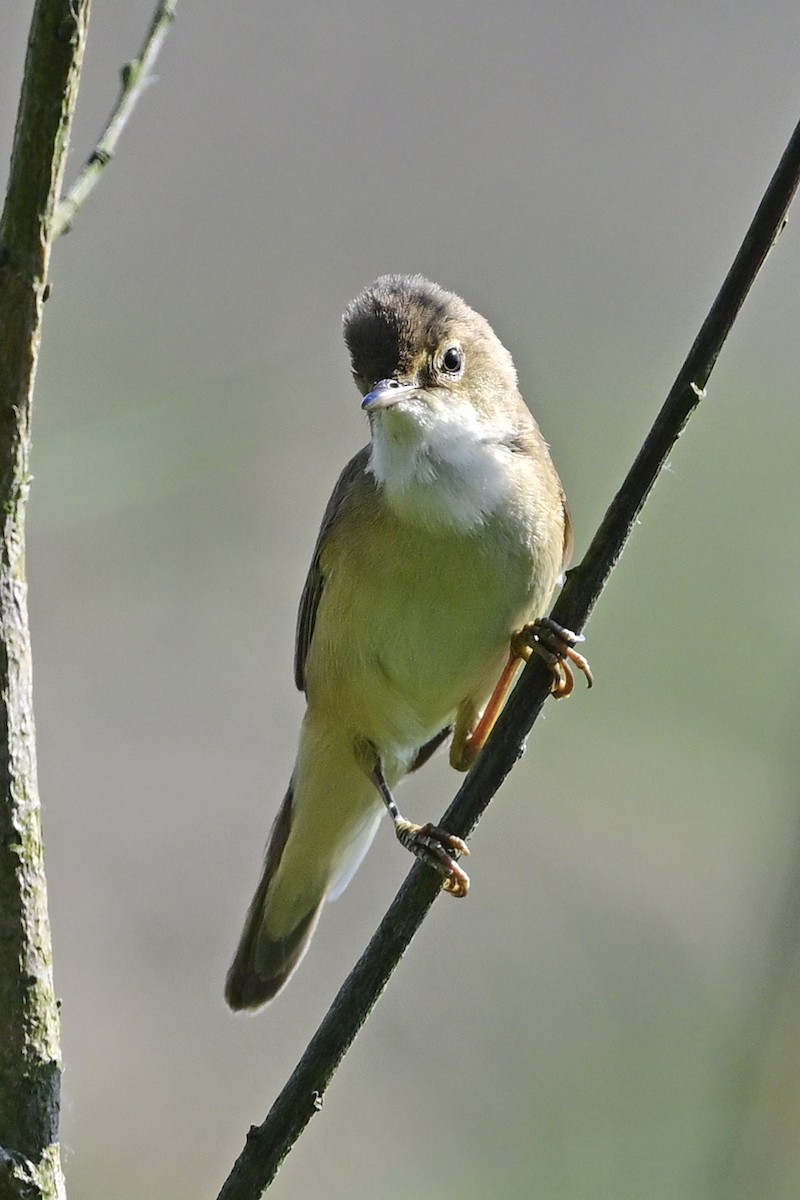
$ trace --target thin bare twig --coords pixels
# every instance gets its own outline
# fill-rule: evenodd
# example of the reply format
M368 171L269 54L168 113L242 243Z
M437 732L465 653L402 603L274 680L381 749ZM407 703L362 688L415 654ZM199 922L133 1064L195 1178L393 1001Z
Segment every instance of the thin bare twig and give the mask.
M703 396L704 389L720 351L747 294L785 219L785 214L800 181L800 128L798 124L720 291L649 434L580 565L571 572L552 614L556 621L578 632L582 629L630 535L637 516L676 441ZM440 890L440 880L424 865L415 864L361 958L345 982L294 1071L262 1125L250 1129L245 1146L218 1196L218 1200L256 1200L267 1188L308 1121L319 1110L327 1086ZM490 739L440 824L462 837L467 837L516 761L547 696L551 682L550 670L536 657L527 666Z
M76 214L98 183L104 169L114 156L119 139L142 93L153 79L152 70L175 15L176 0L160 0L157 6L137 57L126 64L121 71L121 89L116 104L96 145L75 182L57 206L53 234L54 238L69 231Z

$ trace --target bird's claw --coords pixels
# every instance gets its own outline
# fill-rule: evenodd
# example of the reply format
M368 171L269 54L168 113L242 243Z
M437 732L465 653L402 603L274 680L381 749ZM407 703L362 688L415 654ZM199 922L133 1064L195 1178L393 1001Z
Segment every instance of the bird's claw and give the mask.
M395 825L397 836L400 842L404 846L423 862L437 871L443 878L442 889L458 898L466 896L469 889L469 877L455 859L455 855L469 855L469 849L462 839L430 823L421 826L400 818Z
M589 687L593 686L593 677L588 661L574 647L585 638L564 628L548 617L543 617L520 630L512 639L512 653L526 660L534 653L544 660L553 675L552 694L556 700L570 695L574 687L574 676L570 663L583 674Z

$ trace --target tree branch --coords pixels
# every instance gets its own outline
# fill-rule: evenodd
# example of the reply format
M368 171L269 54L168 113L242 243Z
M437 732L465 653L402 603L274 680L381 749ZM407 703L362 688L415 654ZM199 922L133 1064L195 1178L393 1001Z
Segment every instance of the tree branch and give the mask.
M0 1200L62 1200L65 1194L58 1144L61 1067L58 1012L54 991L36 766L24 549L31 411L51 247L97 181L99 169L110 156L148 74L173 15L174 3L160 2L140 55L124 74L123 93L92 160L56 216L88 25L91 0L37 0L32 17L5 204L0 222L0 584Z
M555 620L578 633L583 627L631 533L637 517L674 444L702 398L708 378L740 308L785 219L785 215L800 180L800 123L796 128L721 289L648 436L580 565L571 571L552 613ZM255 1200L267 1188L306 1124L321 1106L324 1091L440 890L440 879L419 862L412 869L369 944L343 986L262 1125L250 1129L245 1146L218 1196L218 1200ZM536 656L527 665L486 746L441 822L449 831L467 837L518 758L548 694L552 676Z
M57 206L53 232L55 238L69 231L76 214L98 183L104 169L114 156L119 139L142 93L153 80L152 70L175 15L176 0L160 0L157 6L138 55L121 69L121 90L115 106L94 149L75 182Z
M29 426L56 197L60 190L89 17L90 0L37 0L32 19L6 198L0 226L0 598L0 1148L0 1198L64 1197L57 1139L61 1072L58 1015L54 992L37 783L31 680L31 657L24 564L24 522L28 485Z

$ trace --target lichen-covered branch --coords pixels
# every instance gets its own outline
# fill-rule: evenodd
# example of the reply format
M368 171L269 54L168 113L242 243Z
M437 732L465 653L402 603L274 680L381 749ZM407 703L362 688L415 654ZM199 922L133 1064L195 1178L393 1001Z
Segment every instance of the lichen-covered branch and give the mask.
M635 525L636 518L678 437L701 399L714 364L748 292L784 222L786 212L800 181L800 123L796 128L721 289L648 436L580 565L571 572L552 614L558 623L577 632L581 631ZM273 1180L281 1164L315 1112L321 1108L324 1092L438 893L441 881L425 866L416 863L352 973L348 977L294 1071L262 1124L251 1128L245 1145L217 1200L257 1200ZM541 659L533 658L524 671L488 742L440 824L449 831L467 838L518 757L547 696L553 679Z
M24 550L24 519L29 480L28 463L30 417L56 200L60 190L86 37L90 0L37 0L32 19L6 199L0 224L0 579L0 1200L62 1197L65 1191L57 1147L61 1066L58 1013L54 992L37 785Z
M122 91L101 140L75 186L57 209L84 51L91 0L36 0L32 19L5 204L0 222L0 682L0 1200L60 1200L65 1194L58 1144L61 1065L58 1011L55 998L37 783L24 548L24 519L29 480L28 466L30 417L51 246L95 185L146 82L173 17L176 0L159 0L139 55L123 71Z
M104 169L114 156L119 138L145 88L153 81L152 71L164 40L175 17L176 0L159 0L137 57L124 65L121 71L121 88L116 104L96 145L75 182L57 206L53 234L54 238L68 231L78 210L98 183Z

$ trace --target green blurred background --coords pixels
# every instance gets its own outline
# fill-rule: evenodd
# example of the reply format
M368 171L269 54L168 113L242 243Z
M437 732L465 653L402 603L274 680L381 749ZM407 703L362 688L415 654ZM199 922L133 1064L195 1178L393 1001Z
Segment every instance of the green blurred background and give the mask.
M795 0L766 3L459 3L223 4L181 0L176 25L113 165L55 254L36 401L28 553L41 785L66 1068L63 1134L71 1194L84 1200L215 1196L250 1124L261 1119L409 867L386 825L348 893L325 913L311 953L286 994L257 1018L233 1018L221 991L272 815L289 776L302 703L290 680L295 609L322 509L340 467L366 436L338 325L345 302L382 271L421 271L459 293L489 318L517 360L524 392L550 441L573 508L580 555L656 412L720 283L800 111L800 11ZM597 688L552 706L474 838L469 902L439 901L271 1192L278 1197L615 1200L795 1199L800 1191L800 818L798 798L800 242L796 209L727 343L704 403L677 449L587 630ZM151 0L106 5L96 2L68 177L92 147L151 14ZM4 5L0 108L4 159L9 150L30 5ZM441 758L403 788L403 806L423 819L439 816L460 781Z

